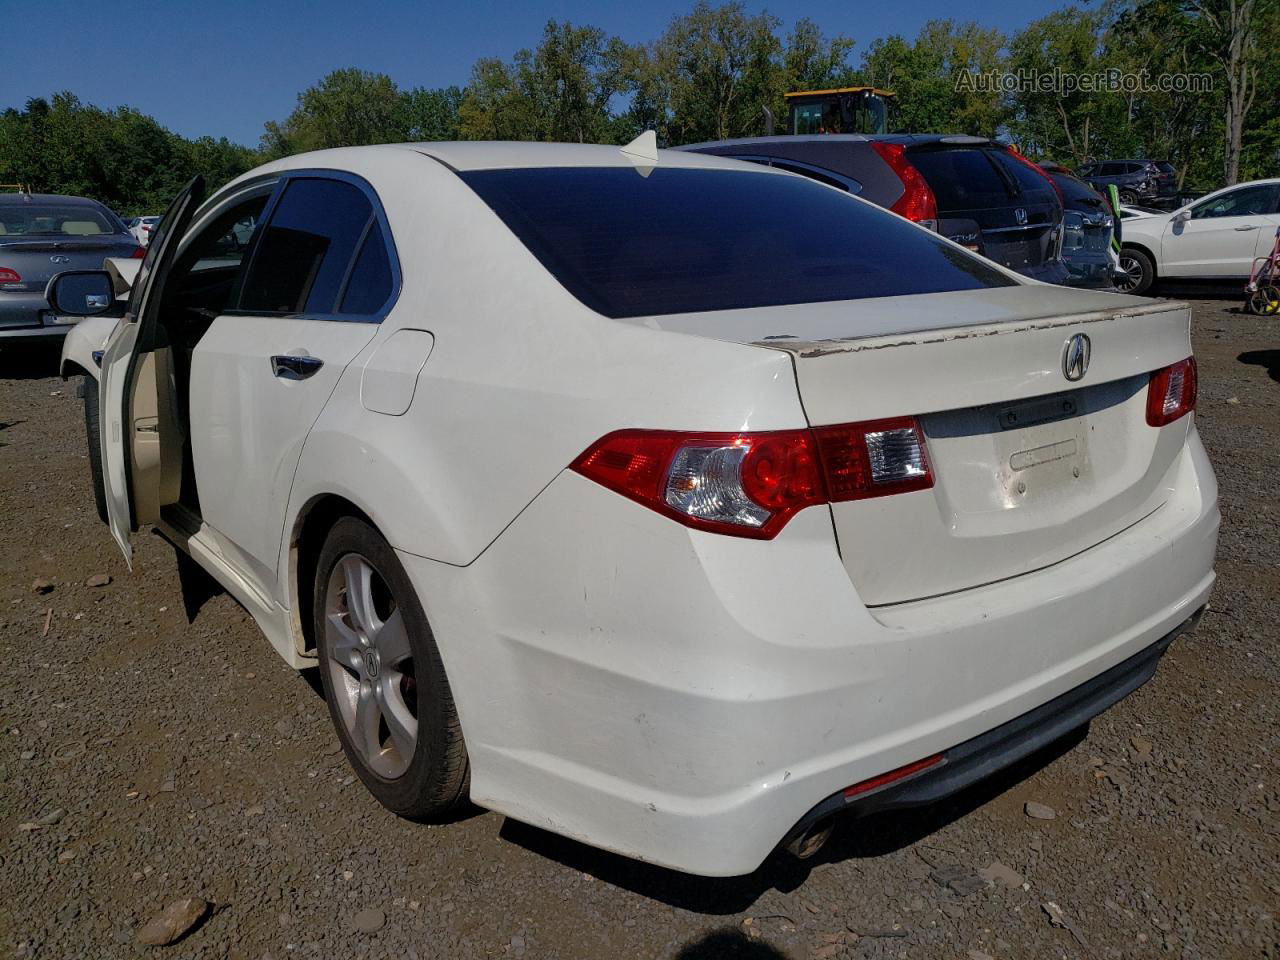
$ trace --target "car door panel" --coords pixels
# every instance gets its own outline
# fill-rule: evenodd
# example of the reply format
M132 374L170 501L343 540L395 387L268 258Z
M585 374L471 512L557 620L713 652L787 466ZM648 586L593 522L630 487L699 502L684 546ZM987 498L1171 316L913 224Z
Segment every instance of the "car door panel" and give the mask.
M204 180L197 176L178 194L153 234L154 239L133 283L128 311L104 347L99 385L102 422L100 436L104 489L109 527L129 566L133 561L129 534L144 524L154 521L167 496L175 499L180 485L182 440L174 413L169 350L160 330L159 313L164 286L179 243L204 195Z
M234 315L217 317L196 348L192 356L191 387L192 454L199 485L201 516L218 538L221 550L247 575L268 589L274 584L285 510L303 442L348 365L371 341L380 327L373 324L312 318ZM311 375L300 378L277 374L274 357L303 357L319 361Z
M1247 277L1262 233L1269 233L1272 228L1266 205L1255 210L1256 202L1234 200L1240 197L1251 197L1260 192L1265 197L1268 188L1248 185L1205 200L1192 207L1192 219L1179 221L1171 218L1162 239L1161 266L1164 276L1188 278L1208 278ZM1200 215L1205 208L1221 210L1221 215ZM1231 210L1233 202L1241 209L1238 215Z
M193 350L191 364L191 448L202 518L218 541L221 552L268 595L276 594L276 568L289 494L303 444L346 368L376 336L383 313L400 282L385 220L368 185L339 173L302 171L287 176L255 240L235 306L218 316Z

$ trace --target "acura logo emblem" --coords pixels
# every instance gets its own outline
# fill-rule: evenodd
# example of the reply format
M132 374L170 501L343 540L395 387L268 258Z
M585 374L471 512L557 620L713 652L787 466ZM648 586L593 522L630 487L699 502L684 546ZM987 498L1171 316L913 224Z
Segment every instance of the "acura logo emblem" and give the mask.
M1091 346L1089 336L1078 332L1066 342L1063 353L1062 362L1063 374L1067 380L1073 382L1081 380L1087 371L1090 362Z
M71 263L71 258L66 255L58 254L50 257L50 262L57 264Z
M1015 219L1018 225L1025 225L1028 221L1028 216L1027 211L1023 208L1015 208L1014 213Z

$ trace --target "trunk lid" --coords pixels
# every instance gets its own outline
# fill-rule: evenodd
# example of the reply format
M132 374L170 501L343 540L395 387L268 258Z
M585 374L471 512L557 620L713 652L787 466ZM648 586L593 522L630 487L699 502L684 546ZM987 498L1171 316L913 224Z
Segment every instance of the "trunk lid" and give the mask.
M1033 284L986 290L659 318L661 325L789 352L806 415L813 426L913 415L920 420L934 477L934 488L831 505L843 563L866 604L883 605L928 597L1016 576L1061 561L1116 534L1158 509L1170 494L1167 477L1186 439L1186 421L1159 430L1146 424L1145 407L1149 372L1190 356L1188 305ZM1068 383L1063 372L1064 347L1077 332L1091 340L1091 361L1082 380Z
M0 236L0 265L15 270L22 279L20 284L6 284L4 289L43 292L51 276L70 270L101 270L107 257L129 257L138 246L131 236L113 234L101 237L71 240L50 238L46 239L7 240Z

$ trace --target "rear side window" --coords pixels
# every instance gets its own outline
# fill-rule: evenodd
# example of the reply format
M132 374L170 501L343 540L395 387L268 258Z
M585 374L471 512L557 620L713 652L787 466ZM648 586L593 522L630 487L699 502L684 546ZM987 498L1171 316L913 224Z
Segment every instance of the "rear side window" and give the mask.
M350 275L343 297L337 312L343 314L372 314L378 312L386 303L392 294L393 280L388 251L380 224L376 220L371 223Z
M374 216L370 201L358 187L343 181L316 178L292 179L287 185L257 245L243 288L239 309L255 313L334 313L336 302L354 256Z
M987 263L878 208L802 178L760 172L666 168L659 166L644 176L632 168L554 168L475 171L460 174L564 287L589 307L609 317L630 317L927 293L1011 285L1015 283Z
M1010 206L1015 194L1014 184L1001 175L982 149L923 149L908 151L907 158L922 174L935 195L941 213L985 208Z

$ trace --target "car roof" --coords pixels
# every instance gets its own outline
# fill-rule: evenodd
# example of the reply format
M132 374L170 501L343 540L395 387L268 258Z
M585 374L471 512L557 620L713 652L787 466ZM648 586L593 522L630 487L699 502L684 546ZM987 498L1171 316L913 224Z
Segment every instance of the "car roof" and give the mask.
M679 151L696 151L711 147L724 146L791 144L811 142L824 143L858 143L877 142L909 145L937 143L941 142L957 146L983 146L997 143L988 138L958 134L918 134L899 133L895 134L836 134L780 135L731 139L683 145L672 149Z
M411 151L435 159L457 172L503 169L569 167L609 167L632 168L646 165L643 161L624 153L621 147L613 145L502 141L430 142L424 142L347 147L293 155L255 169L245 176L313 167L343 166L344 162L358 162L380 153ZM727 158L659 149L656 167L744 170L787 176L781 171L752 166Z
M15 205L31 203L57 203L67 205L79 205L98 208L102 206L99 202L89 198L66 195L42 194L5 193L0 195L0 205Z

